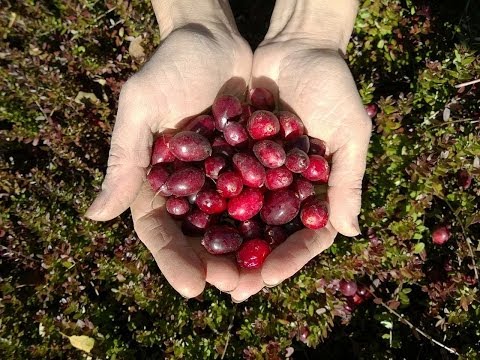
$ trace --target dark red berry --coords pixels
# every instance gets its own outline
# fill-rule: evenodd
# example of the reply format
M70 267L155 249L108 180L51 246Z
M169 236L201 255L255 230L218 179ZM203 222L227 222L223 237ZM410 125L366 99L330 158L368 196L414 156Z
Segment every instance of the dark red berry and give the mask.
M307 169L310 163L309 156L303 151L297 148L294 148L288 152L285 162L285 166L292 172L297 173L301 173Z
M328 163L326 159L319 155L310 155L309 157L310 161L309 165L306 170L301 173L307 180L323 183L327 183L329 178L330 168Z
M267 193L263 206L260 212L261 217L264 222L269 225L283 225L293 220L298 213L300 208L300 201L294 192L289 189L282 189Z
M223 137L224 136L218 136L216 137L215 137L212 143L212 150L213 154L223 155L229 158L235 154L235 149L231 145L227 143Z
M159 163L160 164L157 164L152 167L147 175L147 180L148 180L153 191L156 192L160 190L160 189L165 183L170 175L166 168L163 164Z
M290 170L285 167L281 167L273 169L268 169L266 172L265 186L270 190L276 190L285 188L291 185L293 181L293 175Z
M212 106L212 112L214 117L217 130L222 131L229 120L234 119L242 114L242 107L240 101L236 97L229 95L224 95L216 98Z
M319 139L310 137L310 149L308 153L310 155L317 155L324 156L326 152L326 146L325 142Z
M231 121L233 122L228 122L224 128L223 134L226 142L233 146L241 146L247 143L248 139L249 139L248 134L244 126L237 122Z
M196 132L205 137L210 138L213 134L215 130L215 122L213 117L209 115L199 115L190 121L188 125L186 126L184 130Z
M178 133L170 140L169 145L170 151L179 159L187 162L204 160L212 154L212 149L207 139L203 136L195 132L191 131L183 131Z
M190 204L187 198L181 197L169 197L166 201L166 208L167 212L177 218L181 217L187 214L190 210Z
M262 186L265 180L265 170L261 163L257 161L254 157L244 153L238 153L233 156L233 162L234 166L240 174L243 180L243 183L248 186L257 188Z
M244 103L243 105L242 103L242 113L240 116L238 121L243 124L245 124L248 120L252 114L255 110L255 108L249 104Z
M214 226L206 230L205 234L202 240L202 244L209 253L217 255L224 254L236 251L241 245L243 240L240 234L234 227L226 225L217 225L219 226Z
M451 235L449 229L445 226L439 226L435 228L435 229L432 233L432 239L434 244L438 245L442 245L449 240L449 239Z
M265 240L269 243L270 246L275 247L284 242L288 237L288 233L283 227L279 226L276 226L268 225L265 227L264 236Z
M305 200L304 204L302 204L302 208L300 212L300 217L302 222L307 228L314 229L319 229L325 227L328 222L328 216L329 216L327 203L319 198L314 196L313 196Z
M249 91L249 99L251 104L256 108L262 110L273 110L275 107L275 100L273 94L268 90L264 88L254 88Z
M275 142L271 140L262 140L255 143L253 147L253 151L255 155L262 165L268 168L277 168L281 166L285 163L286 154L282 146Z
M303 201L309 197L315 194L314 185L309 181L303 178L299 177L293 181L292 188L292 189L296 194L299 197L300 201Z
M264 138L272 137L278 133L280 129L280 125L278 119L272 112L264 110L258 110L253 113L249 119L247 123L247 130L251 137L256 140L266 139Z
M258 214L263 204L263 196L262 192L258 189L252 188L245 188L238 196L231 198L228 204L228 214L233 218L237 220L244 221L250 219Z
M342 294L347 297L351 297L352 296L356 293L357 289L357 284L353 281L349 281L342 279L339 284L339 289Z
M365 106L365 109L367 113L370 118L374 118L377 114L378 110L377 106L374 104L372 103Z
M236 255L237 262L241 268L249 269L253 269L260 268L271 251L269 245L265 240L259 239L252 239L243 243Z
M221 213L226 210L227 206L227 200L214 190L200 190L197 195L195 202L199 209L208 214L217 214Z
M234 197L240 194L243 188L243 180L241 176L235 172L231 171L223 173L218 177L216 186L219 194L225 198L229 198Z
M242 221L238 226L238 228L244 240L247 240L255 238L260 238L262 235L263 231L262 225L258 220L252 219L247 219L249 220Z
M204 166L206 176L207 176L212 179L217 179L218 177L220 172L226 167L227 163L224 157L219 155L215 155L205 159Z
M198 192L203 186L205 182L205 176L203 171L197 168L193 167L188 167L176 171L168 178L165 184L167 189L172 195L179 196L187 196L192 195Z
M280 124L280 135L287 140L293 139L300 136L304 134L304 127L303 123L298 116L290 112L286 111L281 111L276 113Z
M299 216L296 216L294 219L288 222L284 225L283 226L289 235L291 235L300 230L304 228Z
M285 143L285 148L288 152L293 149L298 149L308 154L310 150L310 142L311 142L310 138L306 135L302 135L302 136L297 137Z
M458 185L463 188L466 189L468 189L471 185L472 181L472 177L468 172L468 171L463 169L459 171L458 170L457 177Z
M158 163L169 163L175 161L175 156L171 153L168 145L170 140L171 140L172 136L171 134L160 134L158 138L154 142L152 151L151 160L151 165L154 165Z
M211 215L205 213L198 209L193 209L182 222L182 231L185 235L190 236L200 236L204 234L207 228L209 228L214 222L215 218Z

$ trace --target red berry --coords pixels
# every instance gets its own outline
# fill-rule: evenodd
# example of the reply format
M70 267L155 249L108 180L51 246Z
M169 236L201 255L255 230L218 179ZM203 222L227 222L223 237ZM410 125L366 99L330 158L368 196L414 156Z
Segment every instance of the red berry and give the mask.
M184 130L191 131L198 133L208 138L212 136L215 130L215 122L213 117L209 115L199 115L190 121L188 125L186 126Z
M290 112L286 111L279 111L277 115L280 125L280 135L287 140L293 139L300 136L304 134L304 125L300 118L294 114Z
M235 150L231 145L227 143L223 137L224 136L218 136L216 137L215 137L212 143L212 150L213 154L216 154L223 155L229 158L233 156L235 154Z
M190 211L190 204L187 198L181 197L169 197L166 202L166 208L167 212L177 218L183 217L185 215Z
M280 189L285 188L292 184L293 180L293 174L285 167L281 167L273 169L268 169L266 172L265 186L270 190L276 190Z
M195 202L199 209L208 214L217 214L221 213L226 210L227 206L227 200L214 190L200 190L197 195Z
M288 152L285 162L285 166L291 171L295 173L301 173L307 169L310 163L309 156L303 151L297 148L294 148Z
M237 220L244 221L250 219L255 216L259 212L262 207L263 203L263 196L262 192L258 189L252 188L245 188L239 195L235 197L231 198L228 204L228 214L233 218Z
M255 238L260 238L262 235L262 225L258 220L252 219L247 220L243 221L239 224L238 228L244 240L247 240Z
M236 255L237 261L240 267L248 269L253 269L260 268L269 254L271 250L268 244L265 240L259 239L252 239L243 243L238 251Z
M200 161L205 159L211 155L212 151L210 144L207 139L203 136L195 132L191 131L183 131L178 133L170 140L169 145L170 151L179 159L186 162L196 161Z
M275 107L275 100L273 94L268 90L264 88L255 88L250 90L249 94L249 98L250 102L255 108L263 110L273 110Z
M182 223L182 231L185 235L190 236L200 236L204 234L206 229L210 227L213 223L215 219L212 215L207 214L198 209L194 209L193 211L189 213Z
M272 137L278 133L280 129L280 125L278 119L272 112L264 110L258 110L253 113L249 119L247 123L247 130L251 137L256 140L266 139L264 138Z
M234 166L238 171L243 179L243 183L248 186L257 188L262 186L265 180L265 170L261 163L259 162L253 157L244 153L238 153L233 156L233 162Z
M223 173L218 177L216 186L219 194L225 198L229 198L234 197L240 194L243 188L243 181L242 177L238 174L232 171L227 172Z
M285 163L286 155L284 150L282 146L275 142L271 140L262 140L255 143L253 147L253 151L256 157L260 162L264 166L268 168L277 168L281 166Z
M317 155L324 156L326 152L326 146L325 142L319 139L315 138L310 138L310 149L308 153L310 155Z
M310 196L315 194L314 185L309 181L303 178L298 178L293 181L292 189L296 194L300 201L304 201L306 199Z
M282 243L288 238L288 234L286 230L282 227L281 226L277 226L267 225L265 228L264 235L265 239L269 244L270 246L275 247Z
M269 225L282 225L287 223L294 219L298 214L300 206L300 201L293 191L289 189L281 189L267 193L263 206L260 212L261 217L264 222Z
M304 228L299 216L297 216L292 220L283 225L284 228L289 235L293 234L298 231Z
M242 107L240 101L236 97L227 95L217 97L212 106L212 112L214 117L217 130L222 131L229 120L233 119L242 114Z
M360 296L360 295L356 293L356 294L353 295L352 300L353 304L356 305L360 305L364 300L364 298Z
M310 150L310 139L307 135L303 135L298 137L297 137L287 142L285 145L287 152L293 149L298 149L308 154Z
M365 109L369 117L371 118L375 117L378 111L378 109L376 105L372 103L365 106Z
M301 173L303 177L311 181L319 182L323 183L327 183L328 181L330 169L329 165L325 158L319 155L309 155L310 163L306 170Z
M205 176L203 171L197 168L193 167L188 167L174 172L167 180L165 184L167 189L172 195L179 196L187 196L192 195L198 192L203 186L205 182Z
M353 281L349 281L342 279L339 284L339 289L342 294L347 297L351 297L352 296L356 293L357 289L357 284Z
M202 244L209 253L218 255L219 254L224 254L236 251L241 245L243 240L241 236L237 230L233 227L226 225L217 225L219 226L214 226L206 230L205 234L202 240Z
M432 233L432 235L433 243L437 245L442 245L449 240L449 239L451 235L449 229L445 226L439 226L435 228L435 229Z
M226 161L224 157L219 155L215 155L205 159L204 166L206 176L213 179L217 179L219 175L220 171L226 167Z
M255 110L251 105L244 103L246 104L242 104L242 114L241 114L239 119L238 122L245 124L248 120L252 114Z
M319 229L325 227L328 222L328 210L327 203L317 197L313 196L310 198L306 199L304 203L300 212L300 217L302 222L307 228L314 229Z
M175 156L171 153L168 145L170 140L171 140L172 136L171 134L161 134L155 141L153 145L152 153L151 158L151 165L154 165L158 163L169 163L175 161Z
M226 142L233 146L240 146L245 144L249 140L248 134L244 126L237 122L232 121L227 123L224 128L223 133Z
M466 189L468 189L471 185L472 181L472 177L468 172L467 170L461 169L457 174L458 185L463 188Z
M156 192L160 190L167 180L169 176L169 173L164 165L159 163L160 164L157 164L152 167L147 175L147 180L148 180L153 191Z

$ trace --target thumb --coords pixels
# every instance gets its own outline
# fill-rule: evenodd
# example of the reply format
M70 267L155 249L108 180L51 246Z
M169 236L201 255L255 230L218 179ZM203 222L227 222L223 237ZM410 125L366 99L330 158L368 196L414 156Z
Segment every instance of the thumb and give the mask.
M152 112L152 106L142 95L142 90L135 84L129 80L122 89L119 100L119 105L116 122L113 130L106 176L102 184L102 190L85 214L89 219L100 221L107 221L119 215L126 210L135 199L145 177L146 171L150 161L150 155L153 138L151 130L148 125Z

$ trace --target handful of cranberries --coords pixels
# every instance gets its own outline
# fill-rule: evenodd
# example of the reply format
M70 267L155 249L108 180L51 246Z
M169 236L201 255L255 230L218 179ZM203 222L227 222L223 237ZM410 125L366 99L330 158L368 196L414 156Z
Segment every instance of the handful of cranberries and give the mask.
M154 143L151 158L151 166L147 178L153 190L166 198L166 211L176 220L181 221L182 232L188 236L203 236L202 244L209 253L218 255L236 252L238 266L251 269L260 267L273 248L281 243L290 235L303 228L319 229L325 226L328 220L328 204L315 194L314 184L327 183L330 169L329 164L325 158L325 143L321 140L307 136L302 121L293 113L286 111L273 112L275 104L273 95L267 89L257 88L249 91L249 104L243 104L235 97L227 95L218 97L212 106L210 114L200 115L191 120L183 130L175 134L161 133Z

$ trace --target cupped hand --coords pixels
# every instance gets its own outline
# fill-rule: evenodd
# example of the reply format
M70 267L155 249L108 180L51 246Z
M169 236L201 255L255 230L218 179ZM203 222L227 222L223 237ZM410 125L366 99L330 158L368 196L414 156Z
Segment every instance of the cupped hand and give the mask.
M235 263L228 258L211 256L202 247L199 241L184 236L178 227L166 214L163 198L154 196L145 179L150 157L154 135L168 129L181 127L181 121L207 110L219 93L226 93L239 96L244 93L251 72L252 54L249 46L237 33L220 24L205 25L190 24L172 31L164 40L156 52L140 71L127 81L121 91L117 116L112 136L107 173L100 193L85 215L94 220L104 221L112 219L131 207L135 230L141 240L152 253L161 271L172 286L185 297L194 297L202 292L206 281L226 292L236 287L239 276Z
M315 42L297 36L266 39L255 52L252 70L251 87L266 87L278 96L281 108L291 110L303 120L309 135L324 140L327 145L327 152L332 164L327 193L330 209L330 220L326 227L317 231L306 229L297 232L278 247L267 258L262 269L245 276L241 275L238 286L232 294L233 299L240 301L261 290L264 285L275 285L290 277L303 267L307 262L330 246L338 232L350 237L360 233L357 217L360 211L362 179L365 171L367 150L371 131L371 121L365 111L350 71L338 50L333 46L318 46Z

